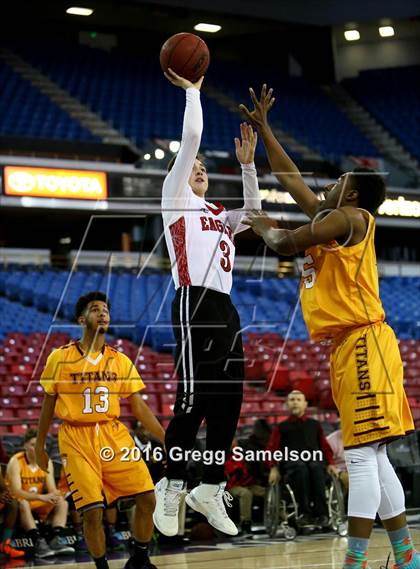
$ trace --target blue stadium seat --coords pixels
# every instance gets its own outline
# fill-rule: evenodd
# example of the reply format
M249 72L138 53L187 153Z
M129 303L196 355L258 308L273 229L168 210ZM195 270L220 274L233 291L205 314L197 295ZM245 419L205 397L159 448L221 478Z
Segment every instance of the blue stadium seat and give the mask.
M110 53L94 48L57 41L53 44L47 41L28 44L16 43L12 48L63 88L141 147L153 138L180 139L185 96L181 90L173 88L163 77L155 57L114 50ZM205 79L236 102L247 102L250 77L256 90L264 81L275 88L277 101L271 113L273 124L278 125L330 161L338 162L343 155L378 157L378 151L318 85L301 77L288 77L262 65L251 67L214 60ZM419 157L420 150L418 122L419 104L415 86L416 67L405 70L381 70L361 73L358 79L345 80L344 84L415 156ZM16 76L11 69L4 65L0 69L1 100L8 110L0 121L0 133L87 140L91 135L29 84ZM202 95L205 124L202 140L202 148L233 151L233 139L238 133L239 115L208 96L204 88ZM263 148L260 142L257 152L263 155ZM300 155L295 153L292 158L299 159Z
M358 77L344 80L343 85L392 135L396 137L403 146L415 157L420 159L420 97L419 82L420 66L403 67L361 71Z
M53 313L60 307L54 326L61 330L67 326L66 331L74 338L81 332L74 322L73 312L75 303L81 294L98 289L108 291L112 308L112 333L119 337L128 338L139 344L146 343L159 351L172 351L174 340L171 324L171 307L174 291L170 275L154 273L142 274L139 278L130 271L119 271L111 274L95 271L82 270L71 274L70 281L68 272L51 270L37 271L33 269L25 271L20 268L0 271L0 310L5 310L0 325L0 338L10 331L46 331L53 322ZM308 336L299 303L299 279L287 279L267 278L261 281L256 277L235 274L232 298L239 312L245 335L251 332L272 332L298 340L307 340ZM388 277L380 280L381 295L387 318L400 339L420 339L420 308L418 302L420 294L420 279L412 277ZM273 297L277 301L273 310Z
M290 77L277 73L272 67L268 68L261 65L252 68L238 64L234 65L218 62L210 70L209 79L235 101L249 103L248 89L251 81L257 94L264 82L275 89L276 102L270 114L273 125L278 125L291 134L299 141L305 143L311 148L318 151L323 157L336 161L344 155L378 157L378 152L359 130L323 91L318 85L301 77Z
M0 62L0 135L22 136L51 139L63 139L71 137L77 140L93 141L98 139L60 108L47 96L43 94L27 80L22 78L14 72L12 68L3 62Z

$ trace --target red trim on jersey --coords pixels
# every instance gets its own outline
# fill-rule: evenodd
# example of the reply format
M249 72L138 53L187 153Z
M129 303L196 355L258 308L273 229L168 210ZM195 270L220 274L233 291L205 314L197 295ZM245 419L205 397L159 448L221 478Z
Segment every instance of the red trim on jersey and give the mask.
M223 211L225 210L224 206L219 202L214 202L214 204L210 204L207 202L205 202L206 205L210 212L217 216L218 215ZM215 209L214 210L213 205L215 205L217 209Z
M191 281L189 273L186 245L186 237L185 218L181 217L175 222L169 226L176 258L179 281L179 286L186 286L191 285Z

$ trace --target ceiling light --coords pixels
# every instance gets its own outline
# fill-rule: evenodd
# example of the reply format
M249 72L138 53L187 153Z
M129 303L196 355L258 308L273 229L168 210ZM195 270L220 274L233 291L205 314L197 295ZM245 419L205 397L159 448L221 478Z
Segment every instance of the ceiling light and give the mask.
M393 26L392 26L386 25L388 26L383 26L379 27L379 33L381 37L390 37L395 35L395 32Z
M180 147L180 142L175 140L174 140L170 142L169 147L170 151L174 153L178 152L178 151Z
M151 155L150 153L146 153L143 158L147 161L151 159Z
M355 29L350 29L352 30L346 30L344 33L345 39L348 41L355 41L360 39L360 35L359 31Z
M158 148L158 149L155 150L154 154L156 159L160 159L159 160L164 158L165 154L163 150Z
M196 25L195 24L194 29L197 31L207 32L211 33L215 33L221 30L221 26L219 25L204 23L200 23Z
M80 7L71 7L66 10L66 13L73 15L85 16L89 16L93 14L93 9Z

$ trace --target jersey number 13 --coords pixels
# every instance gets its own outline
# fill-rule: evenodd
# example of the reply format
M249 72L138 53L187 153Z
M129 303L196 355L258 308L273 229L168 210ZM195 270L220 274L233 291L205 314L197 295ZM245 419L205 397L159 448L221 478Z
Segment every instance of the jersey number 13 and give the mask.
M91 400L92 398L92 388L88 387L83 391L84 401L84 405L83 414L90 414L94 412L101 413L106 413L109 408L109 389L104 386L97 386L94 390L94 394L99 395L99 400L101 404L95 404L94 409L93 409Z

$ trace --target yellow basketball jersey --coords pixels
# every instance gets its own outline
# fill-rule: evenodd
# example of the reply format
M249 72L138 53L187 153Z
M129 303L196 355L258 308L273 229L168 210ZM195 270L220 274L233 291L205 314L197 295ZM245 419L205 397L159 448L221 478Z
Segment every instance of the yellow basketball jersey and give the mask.
M373 216L365 211L368 216L368 228L364 239L354 246L344 247L335 242L330 244L311 247L305 253L300 292L303 315L311 338L317 341L334 337L352 328L364 326L384 319L385 315L379 295L379 286L374 242L375 224Z
M112 420L120 416L120 410L119 397L125 398L143 389L144 385L134 365L128 357L109 346L105 344L101 352L84 354L77 341L53 351L49 356L41 377L40 382L47 394L57 394L57 399L55 411L57 416L63 420L72 423L94 423Z
M44 493L44 490L47 473L37 466L33 466L28 463L24 450L15 454L14 456L18 461L20 467L21 485L21 489L24 491L40 494Z

